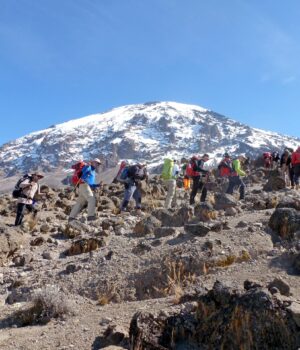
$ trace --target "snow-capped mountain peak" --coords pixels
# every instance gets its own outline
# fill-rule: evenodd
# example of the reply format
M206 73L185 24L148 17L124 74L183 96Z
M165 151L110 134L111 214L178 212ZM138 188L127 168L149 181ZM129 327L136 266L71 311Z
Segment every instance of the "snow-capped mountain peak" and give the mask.
M31 133L14 141L7 143L0 148L0 164L5 175L12 175L17 172L27 172L37 169L49 171L59 168L68 168L71 164L80 159L89 159L95 156L105 158L110 162L125 158L146 161L153 164L159 163L164 158L169 156L179 158L196 153L208 153L213 157L220 157L226 151L233 154L244 153L254 157L268 150L281 150L285 147L297 147L300 143L299 139L249 127L202 107L174 102L150 102L143 104L129 105L116 108L104 113L91 115L52 126L46 129Z

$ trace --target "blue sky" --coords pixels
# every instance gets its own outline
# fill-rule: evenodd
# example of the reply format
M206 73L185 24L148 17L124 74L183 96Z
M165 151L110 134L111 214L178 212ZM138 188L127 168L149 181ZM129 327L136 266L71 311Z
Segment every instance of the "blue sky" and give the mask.
M300 20L300 2L295 0L282 1L278 0L180 0L0 0L0 107L1 123L0 144L48 126L90 114L102 112L121 105L154 101L173 101L196 104L255 127L276 131L294 136L300 137Z

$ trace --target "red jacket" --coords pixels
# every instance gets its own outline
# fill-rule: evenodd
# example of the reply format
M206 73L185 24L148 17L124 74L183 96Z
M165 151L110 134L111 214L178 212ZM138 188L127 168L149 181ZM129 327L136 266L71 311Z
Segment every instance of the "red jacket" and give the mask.
M292 153L291 160L292 166L295 166L300 164L300 146L296 151Z

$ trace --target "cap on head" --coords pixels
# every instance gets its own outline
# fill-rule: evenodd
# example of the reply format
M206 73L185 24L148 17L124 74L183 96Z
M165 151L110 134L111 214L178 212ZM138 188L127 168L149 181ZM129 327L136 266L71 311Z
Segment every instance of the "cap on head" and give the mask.
M44 178L44 177L41 173L37 172L35 172L30 175L32 176L36 176L40 179Z
M93 158L93 162L100 164L98 165L102 164L100 159L99 158L95 158L94 160Z
M222 156L225 158L230 158L229 152L228 154L227 152Z
M205 153L203 156L203 158L209 158L209 155Z

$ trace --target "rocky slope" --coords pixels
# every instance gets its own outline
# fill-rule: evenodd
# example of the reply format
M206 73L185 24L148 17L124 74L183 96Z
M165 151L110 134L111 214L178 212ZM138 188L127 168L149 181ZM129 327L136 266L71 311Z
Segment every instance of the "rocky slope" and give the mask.
M47 129L35 132L3 145L0 149L0 168L3 174L10 176L18 172L25 172L37 169L48 171L69 168L70 164L80 159L89 159L96 156L106 158L108 165L115 164L118 159L137 159L149 162L154 166L159 163L165 156L182 157L197 153L209 152L212 157L220 157L226 150L232 154L245 153L253 158L268 150L282 150L285 146L294 147L300 145L300 140L290 137L249 127L202 107L171 102L154 102L142 104L124 106L101 114L97 114L51 126Z
M240 203L236 197L224 194L216 181L208 182L209 196L207 203L188 206L188 193L179 187L172 210L164 210L165 189L160 180L153 178L148 186L142 183L144 209L141 215L132 211L119 215L118 210L123 191L121 184L105 185L97 194L98 219L89 225L85 222L87 213L83 211L76 222L68 225L67 216L74 201L70 189L53 189L43 185L44 198L39 199L41 209L37 223L28 216L21 228L11 227L14 219L15 203L8 195L0 195L0 347L7 350L68 349L134 349L210 349L245 349L260 348L296 349L300 347L300 243L300 209L299 192L283 187L276 171L265 173L263 169L255 169L249 174L246 200Z

